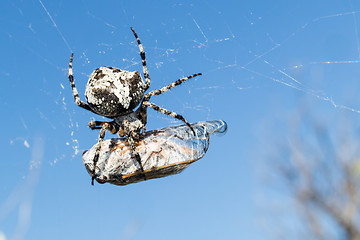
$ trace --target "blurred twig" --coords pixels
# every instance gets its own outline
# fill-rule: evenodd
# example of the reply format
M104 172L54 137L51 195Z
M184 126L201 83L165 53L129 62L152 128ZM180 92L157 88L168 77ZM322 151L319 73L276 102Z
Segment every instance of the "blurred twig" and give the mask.
M276 157L276 168L291 196L297 204L297 209L298 215L302 220L308 239L337 239L360 240L359 207L359 174L354 170L360 158L360 140L357 135L353 138L355 130L350 127L350 131L343 130L340 134L333 128L326 127L326 123L320 123L313 120L304 114L302 114L289 121L289 130L288 141L280 148Z

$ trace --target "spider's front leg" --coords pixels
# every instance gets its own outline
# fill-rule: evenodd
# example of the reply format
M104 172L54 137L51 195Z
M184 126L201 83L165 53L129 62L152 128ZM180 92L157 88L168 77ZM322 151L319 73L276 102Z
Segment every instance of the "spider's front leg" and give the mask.
M144 171L142 164L140 155L137 150L135 141L138 141L139 139L139 131L134 129L131 129L131 124L129 121L125 120L124 120L121 127L120 128L119 133L120 137L122 134L122 136L126 135L128 143L129 143L132 152L135 156L136 160L138 163L140 167L140 170L143 176L144 180L147 180Z
M195 132L191 125L186 121L184 117L174 112L165 109L160 107L153 103L149 102L149 101L152 96L159 95L181 84L189 79L193 78L197 76L202 75L201 73L197 73L178 80L160 89L154 90L148 93L144 96L143 100L139 109L139 113L138 113L142 118L144 123L145 120L146 122L146 112L147 107L150 107L157 111L175 118L184 122L192 131L195 136Z
M196 134L193 128L190 123L188 123L186 119L183 116L176 113L163 108L156 105L156 104L146 101L144 101L143 104L144 105L152 108L157 111L172 117L182 121L189 127L194 135L196 135Z
M118 127L116 123L112 122L108 123L110 122L94 121L90 121L88 124L89 127L93 130L97 129L101 129L102 128L104 124L110 124L109 128L106 129L111 133L114 134L118 132Z
M89 127L91 127L90 125L91 123L95 124L96 123L101 123L101 128L98 141L97 143L97 147L95 153L95 155L93 160L93 164L92 179L91 184L94 185L95 176L96 172L96 164L99 158L102 143L105 136L105 134L107 130L111 132L110 130L115 128L115 127L112 123L104 122L100 122L92 121L89 123ZM94 129L96 129L95 127Z
M142 125L140 128L140 129L139 133L144 137L146 132L147 116L147 106L146 106L142 103L141 103L139 108L136 111L137 118L141 121Z

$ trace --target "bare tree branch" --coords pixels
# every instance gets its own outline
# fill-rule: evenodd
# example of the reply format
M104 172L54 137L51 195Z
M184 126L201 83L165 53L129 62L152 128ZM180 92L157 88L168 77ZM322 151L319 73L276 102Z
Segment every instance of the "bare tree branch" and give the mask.
M298 215L303 221L309 239L339 239L360 240L359 207L360 196L359 191L359 174L353 169L360 157L360 138L353 138L352 132L338 132L333 128L329 128L323 123L316 122L303 114L289 121L289 133L288 140L283 147L279 151L276 157L277 165L277 169L290 194L297 204Z

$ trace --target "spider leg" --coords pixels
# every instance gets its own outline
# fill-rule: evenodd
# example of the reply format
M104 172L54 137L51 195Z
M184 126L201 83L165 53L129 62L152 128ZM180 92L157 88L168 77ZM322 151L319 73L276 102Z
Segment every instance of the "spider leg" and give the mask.
M146 130L146 124L144 124L142 128L142 134L141 132L142 136L145 136Z
M146 82L145 85L145 92L150 86L150 77L148 73L146 63L145 52L143 48L139 38L134 29L131 26L131 29L137 41L139 47L141 59L142 59L143 71L144 77Z
M155 95L159 95L177 86L191 78L201 75L202 75L201 73L197 73L181 79L179 79L176 81L160 89L154 90L148 93L144 96L144 101L148 101L151 97Z
M104 124L108 123L110 122L94 121L90 121L88 124L89 127L93 130L97 129L101 129L102 128ZM116 124L110 124L109 128L107 129L110 133L115 134L117 131L118 133L118 127L117 129Z
M153 103L146 101L145 100L142 104L146 106L150 107L157 111L170 116L179 120L183 121L192 131L194 135L196 135L194 130L190 124L188 123L184 117L176 113L165 109L160 107Z
M83 108L89 111L93 112L89 106L89 105L82 101L81 101L77 90L75 84L72 69L73 53L71 53L71 55L69 65L68 77L72 88L74 99L76 103L78 106Z
M96 168L96 164L99 158L101 147L101 145L105 136L106 130L113 128L112 124L110 123L104 122L101 128L98 141L97 146L95 153L94 159L93 160L93 164L92 179L91 184L94 185L95 175Z
M129 130L129 123L126 119L125 121L123 121L121 128L120 126L120 131L122 131L126 132L127 139L130 145L132 153L135 155L136 160L138 163L140 167L140 170L143 176L144 180L147 180L145 175L141 160L141 158L136 148L135 140L133 139L138 139L134 133Z
M131 150L135 156L136 160L139 164L141 173L142 173L144 180L147 180L145 175L141 160L141 158L136 148L136 145L134 140L132 136L128 134L127 139L130 145L131 149Z

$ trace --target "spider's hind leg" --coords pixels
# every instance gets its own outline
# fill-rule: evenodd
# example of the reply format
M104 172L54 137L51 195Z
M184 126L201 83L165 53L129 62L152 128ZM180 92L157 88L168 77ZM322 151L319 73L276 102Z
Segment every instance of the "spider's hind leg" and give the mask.
M134 29L131 26L131 29L137 41L140 52L141 60L142 58L143 72L146 83L145 84L145 92L150 86L150 78L149 74L147 70L146 61L145 52L138 36Z
M151 97L155 95L159 95L166 92L167 91L181 84L189 79L190 79L197 76L202 75L202 73L199 73L195 74L188 76L184 78L179 79L176 81L160 89L154 90L148 93L144 96L144 101L146 101L150 100Z
M82 101L80 99L77 89L75 85L72 68L73 57L73 53L71 53L70 62L69 61L68 77L72 88L74 99L76 103L78 106L83 108L89 111L93 112L89 106L89 105Z

